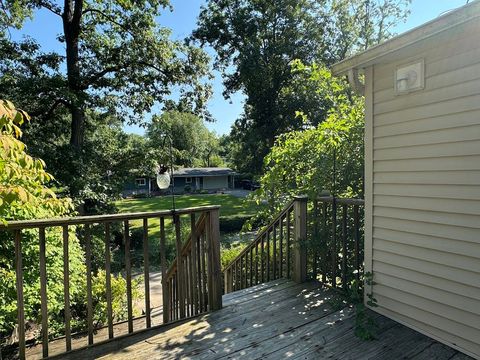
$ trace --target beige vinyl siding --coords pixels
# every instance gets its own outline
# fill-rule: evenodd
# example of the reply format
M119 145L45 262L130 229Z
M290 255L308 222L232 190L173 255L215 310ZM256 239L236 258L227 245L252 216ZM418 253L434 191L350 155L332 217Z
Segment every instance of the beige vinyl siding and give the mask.
M366 220L366 269L374 272L373 293L379 304L377 311L480 359L480 40L480 22L472 21L450 29L388 56L366 71L367 131L366 178L373 182L370 192L366 189L366 217L371 216L370 222ZM395 96L393 80L395 67L417 59L423 59L425 63L425 89L406 95Z

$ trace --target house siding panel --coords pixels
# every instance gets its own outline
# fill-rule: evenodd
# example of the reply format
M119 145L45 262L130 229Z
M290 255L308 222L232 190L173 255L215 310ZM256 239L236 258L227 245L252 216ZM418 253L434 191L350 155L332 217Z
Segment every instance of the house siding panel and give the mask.
M371 141L371 155L366 154L366 178L372 179L371 191L366 190L366 217L371 216L371 221L366 220L366 269L373 271L375 283L371 292L378 301L377 311L401 322L480 359L480 43L478 39L480 22L470 21L401 50L366 71L367 127L366 142ZM425 63L425 90L399 96L394 94L394 71L397 66L422 57Z
M209 189L227 189L228 187L228 177L226 176L220 176L218 177L204 177L203 188L208 190Z

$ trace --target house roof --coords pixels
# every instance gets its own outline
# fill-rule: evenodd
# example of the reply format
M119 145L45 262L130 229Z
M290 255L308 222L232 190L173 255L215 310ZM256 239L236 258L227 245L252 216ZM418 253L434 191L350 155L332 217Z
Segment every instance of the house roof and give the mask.
M205 167L203 168L183 168L175 170L173 174L174 177L185 177L206 176L221 176L232 175L236 172L229 168L219 168Z
M477 0L451 11L435 19L391 39L353 56L334 64L331 71L336 75L343 75L347 73L351 70L358 70L379 62L381 58L398 50L421 41L429 38L439 33L471 20L480 18L480 1Z

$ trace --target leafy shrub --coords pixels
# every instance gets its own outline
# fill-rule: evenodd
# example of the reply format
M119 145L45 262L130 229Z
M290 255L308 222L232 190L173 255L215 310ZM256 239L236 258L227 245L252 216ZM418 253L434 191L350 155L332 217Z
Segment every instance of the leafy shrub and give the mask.
M222 216L220 219L220 231L228 233L230 232L234 232L241 231L244 224L252 217L248 215L232 215L230 216Z
M221 264L222 270L226 268L240 253L247 245L246 243L233 243L235 244L222 245L221 250Z
M12 103L0 99L0 222L7 223L11 220L22 220L65 216L71 213L73 208L69 198L60 199L45 185L54 178L44 170L45 163L41 160L33 158L26 153L25 145L20 141L22 134L20 126L29 119L28 115L14 107ZM14 241L12 233L0 230L0 334L9 334L17 323L16 293L14 259ZM47 269L48 279L47 279L49 307L53 330L62 328L63 320L59 322L63 308L63 253L61 229L49 228L46 232ZM25 309L25 319L38 322L40 315L39 251L38 230L26 230L22 232L23 277ZM75 297L80 290L85 274L84 255L74 229L71 227L69 236L70 256L70 282L71 296Z
M28 115L14 107L10 102L0 100L0 223L7 223L12 220L24 220L67 216L73 214L72 201L68 198L59 199L47 185L54 178L44 170L45 163L41 160L33 158L26 153L25 146L20 140L22 133L20 126L24 121L29 120ZM46 228L46 248L47 292L49 319L49 334L53 337L63 333L64 329L63 280L63 236L61 228ZM0 336L9 335L17 323L16 285L14 240L12 232L1 230L0 235ZM69 280L73 331L85 330L86 324L86 269L84 252L79 238L83 239L84 228L70 226L69 231ZM25 320L39 324L41 311L39 261L39 236L37 228L22 231L23 281ZM103 226L92 227L93 293L95 308L95 317L98 324L103 323L106 315L102 311L106 307L105 284L105 272L96 270L104 266L104 243ZM126 286L124 278L112 276L112 298L116 320L124 320ZM140 278L134 282L133 298L139 298L138 285Z

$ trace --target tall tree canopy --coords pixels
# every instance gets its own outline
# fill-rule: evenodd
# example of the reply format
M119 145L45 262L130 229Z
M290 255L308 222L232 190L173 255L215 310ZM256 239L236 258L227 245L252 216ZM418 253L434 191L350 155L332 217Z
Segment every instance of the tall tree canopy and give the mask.
M275 137L287 131L302 128L303 123L294 116L299 104L310 104L311 108L318 106L314 91L298 92L291 88L294 77L291 66L293 60L298 59L306 63L317 62L328 66L357 50L379 42L390 36L392 26L405 17L407 13L405 8L409 0L210 0L201 12L198 27L191 37L203 44L208 44L216 50L215 66L223 72L226 97L237 91L243 92L247 98L243 115L235 122L230 138L238 143L237 167L242 171L260 173L262 160L274 143ZM314 121L324 121L316 116Z
M43 51L35 39L27 38L20 42L13 42L4 37L0 45L1 60L0 64L1 84L2 92L5 88L25 104L32 115L51 116L57 110L68 111L71 115L71 132L70 143L80 149L84 141L85 127L85 111L89 108L104 109L135 121L157 102L165 101L175 85L187 85L181 92L181 102L200 113L210 90L199 80L208 73L208 60L206 54L197 48L170 40L170 30L157 25L157 18L165 7L169 6L168 0L118 1L67 0L62 2L50 0L17 0L2 2L4 13L2 17L4 27L21 25L26 18L34 16L37 9L47 9L63 23L63 33L56 38L65 48L65 53Z
M82 160L87 156L84 152L88 137L93 135L87 128L96 126L95 118L88 116L89 112L104 113L123 121L141 123L144 115L157 105L163 105L165 109L177 108L194 112L203 117L209 117L204 106L210 94L210 88L204 77L209 75L208 57L204 51L194 46L170 39L170 30L158 25L158 15L170 8L168 0L118 0L113 1L73 0L60 1L50 0L11 0L0 2L0 97L9 98L42 122L41 133L36 133L34 128L26 128L26 143L33 138L42 138L45 143L56 137L63 137L70 150L70 157ZM60 51L45 52L35 38L25 37L20 41L12 41L7 34L10 27L20 28L28 17L34 20L38 11L49 12L51 17L62 24L64 30L52 41L58 41ZM70 174L72 178L81 174L85 171L83 166L75 166ZM70 194L76 196L82 187L75 189L75 184L66 183L72 188ZM43 136L49 126L54 132L47 137Z
M147 146L150 150L153 157L159 162L165 164L170 164L169 143L172 140L173 155L175 165L188 167L197 166L220 166L223 162L219 156L219 141L216 135L208 130L201 119L197 115L190 113L175 111L167 111L160 115L154 116L147 129L146 135L147 139Z

